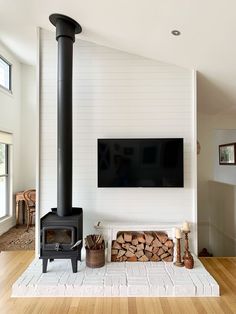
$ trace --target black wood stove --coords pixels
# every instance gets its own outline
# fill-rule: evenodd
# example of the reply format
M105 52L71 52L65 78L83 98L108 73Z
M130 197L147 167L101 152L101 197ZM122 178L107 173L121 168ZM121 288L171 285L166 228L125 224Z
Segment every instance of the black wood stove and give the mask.
M73 247L78 241L82 239L83 235L82 233L83 229L83 221L82 208L73 208L71 215L62 217L58 216L56 207L55 209L45 215L41 220L41 256L39 257L43 259L43 273L47 272L47 266L48 260L59 259L71 259L72 267L73 272L77 272L77 261L81 259L81 255L82 241L77 246Z
M81 259L81 253L83 233L83 215L82 208L72 207L72 75L73 53L73 44L75 40L75 35L82 31L81 26L74 20L66 16L59 14L53 14L48 18L56 28L56 38L58 42L58 77L57 82L58 94L57 98L58 112L58 121L57 126L58 134L57 157L57 208L54 208L41 219L41 237L40 258L43 259L43 272L47 272L47 266L48 260L59 259L71 259L73 272L77 272L77 261Z

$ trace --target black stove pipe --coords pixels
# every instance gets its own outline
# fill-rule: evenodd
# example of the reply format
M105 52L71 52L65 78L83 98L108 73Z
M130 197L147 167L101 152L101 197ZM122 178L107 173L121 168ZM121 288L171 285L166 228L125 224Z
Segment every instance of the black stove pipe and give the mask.
M58 62L57 85L57 104L58 108L57 119L58 138L57 151L57 214L60 216L68 216L72 214L72 139L72 90L73 58L73 44L75 40L75 34L81 33L82 29L81 26L74 20L64 15L58 14L52 14L49 18L50 22L56 27L56 39L58 42Z

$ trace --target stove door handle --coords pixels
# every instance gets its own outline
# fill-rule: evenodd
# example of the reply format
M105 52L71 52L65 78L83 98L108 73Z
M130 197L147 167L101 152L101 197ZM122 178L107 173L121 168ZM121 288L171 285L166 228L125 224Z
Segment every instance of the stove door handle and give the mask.
M61 247L60 243L55 243L55 250L58 251L62 251L62 247Z

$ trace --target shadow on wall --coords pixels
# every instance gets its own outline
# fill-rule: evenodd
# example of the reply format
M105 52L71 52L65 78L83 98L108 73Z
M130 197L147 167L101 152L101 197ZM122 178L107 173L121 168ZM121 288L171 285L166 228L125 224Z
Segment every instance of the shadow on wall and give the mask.
M231 111L235 112L235 108L236 88L234 92L234 97L230 97L227 91L228 87L223 84L222 82L218 81L206 76L198 71L197 78L197 90L198 108L198 112L209 114L218 114L222 112L226 113L230 113ZM230 93L232 96L232 89Z
M209 181L209 203L210 207L209 224L209 240L210 248L214 255L215 256L236 256L236 186L212 181Z
M198 230L199 246L200 252L204 246L215 256L236 256L236 201L234 181L233 182L235 166L219 166L218 153L218 145L235 141L233 136L228 140L228 135L232 133L236 128L236 108L235 103L232 98L236 95L236 88L234 93L229 95L227 90L233 86L226 86L200 73L198 73L198 139L201 145L201 152L198 158ZM209 182L209 180L217 180L218 182ZM232 185L222 183L224 182L231 183ZM230 182L229 178L233 178Z

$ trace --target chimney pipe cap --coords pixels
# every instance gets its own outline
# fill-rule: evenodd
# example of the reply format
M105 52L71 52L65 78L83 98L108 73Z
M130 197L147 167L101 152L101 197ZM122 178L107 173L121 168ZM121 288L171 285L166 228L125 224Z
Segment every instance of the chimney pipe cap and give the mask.
M59 19L65 21L63 22L67 22L71 24L75 27L75 34L78 34L82 32L82 28L78 22L77 22L73 19L65 15L61 14L54 13L56 14L51 14L49 17L50 22L51 22L56 28L57 22Z

